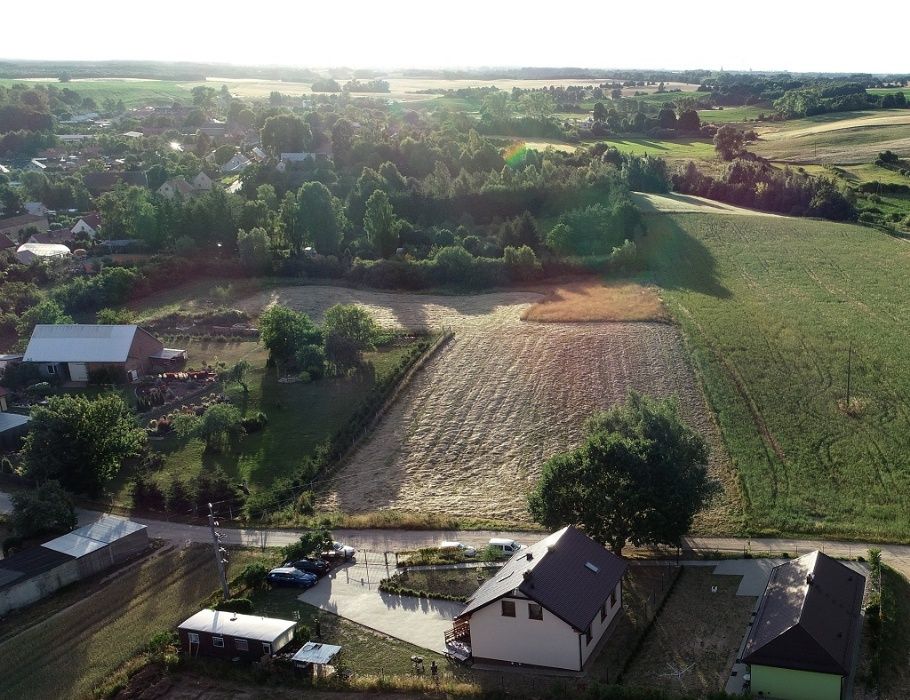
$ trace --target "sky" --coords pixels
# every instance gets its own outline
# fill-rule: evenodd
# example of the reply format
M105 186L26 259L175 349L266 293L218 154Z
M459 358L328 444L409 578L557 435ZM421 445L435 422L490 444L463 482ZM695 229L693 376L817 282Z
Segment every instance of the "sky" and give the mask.
M878 0L864 12L861 5L804 0L765 0L757 4L731 0L617 2L578 0L562 3L533 0L422 0L352 0L315 3L308 0L262 0L240 3L235 0L158 0L136 6L119 0L44 1L0 0L0 23L7 28L0 54L5 59L201 61L251 65L265 64L314 67L341 66L382 69L505 66L758 70L910 73L910 53L901 48L901 39L882 40L891 27L902 35L910 19L910 0ZM18 25L24 31L8 31Z

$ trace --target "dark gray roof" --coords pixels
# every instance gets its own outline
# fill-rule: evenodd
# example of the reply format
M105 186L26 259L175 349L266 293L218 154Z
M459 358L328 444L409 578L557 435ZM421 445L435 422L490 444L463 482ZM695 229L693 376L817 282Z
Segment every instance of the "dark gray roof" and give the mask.
M774 568L772 572L744 648L743 659L746 663L848 676L850 672L854 645L861 630L861 610L866 577L820 552L816 551Z
M591 623L622 577L628 565L623 559L613 554L579 530L569 526L514 554L498 573L479 588L469 600L460 617L466 616L516 591L539 604L577 630L582 632Z
M37 546L18 552L0 561L0 590L17 584L25 580L38 576L67 562L75 560L73 556L55 551L42 546Z
M119 184L141 187L148 187L148 182L145 173L141 171L105 171L103 172L86 173L83 179L87 189L94 195L114 189Z

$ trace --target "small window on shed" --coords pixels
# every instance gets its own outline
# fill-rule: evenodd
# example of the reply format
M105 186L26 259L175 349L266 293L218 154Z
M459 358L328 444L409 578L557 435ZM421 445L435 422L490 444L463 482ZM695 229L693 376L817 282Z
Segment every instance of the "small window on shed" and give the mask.
M590 644L592 640L592 632L591 625L589 625L585 631L585 633L586 645Z
M235 638L234 642L235 648L239 651L248 651L248 641L245 639Z
M611 593L610 602L610 606L611 608L615 606L617 602L617 600L616 589L614 588Z
M501 603L501 612L502 616L511 617L515 618L516 614L516 609L514 601L510 601L502 600Z
M189 644L199 644L200 639L198 633L188 632L188 640Z
M48 364L46 370L47 368L47 373L50 375L55 375L57 372L56 367L57 366Z
M543 620L542 610L542 606L538 604L533 603L529 603L528 609L528 613L529 619L536 620Z
M270 656L272 652L272 647L270 643L267 643L263 642L262 645L262 651L264 655L266 655Z
M602 623L606 618L607 614L607 606L606 602L604 602L601 607L600 614L600 619Z
M212 645L217 648L224 648L225 645L223 637L212 637Z

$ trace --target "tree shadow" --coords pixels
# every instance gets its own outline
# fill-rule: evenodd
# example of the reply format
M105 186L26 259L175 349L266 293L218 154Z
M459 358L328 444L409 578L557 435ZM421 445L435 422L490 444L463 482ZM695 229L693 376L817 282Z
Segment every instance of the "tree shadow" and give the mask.
M647 232L642 243L648 267L650 281L667 290L696 292L720 299L728 299L733 295L721 282L718 274L716 259L704 244L695 238L671 216L661 215L646 217L645 224Z

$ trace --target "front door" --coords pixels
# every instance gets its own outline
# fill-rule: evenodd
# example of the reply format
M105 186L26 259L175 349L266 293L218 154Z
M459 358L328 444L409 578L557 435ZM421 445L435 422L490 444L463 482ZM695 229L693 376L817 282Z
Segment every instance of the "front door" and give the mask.
M68 363L70 379L75 382L88 382L88 371L86 363L72 363Z

